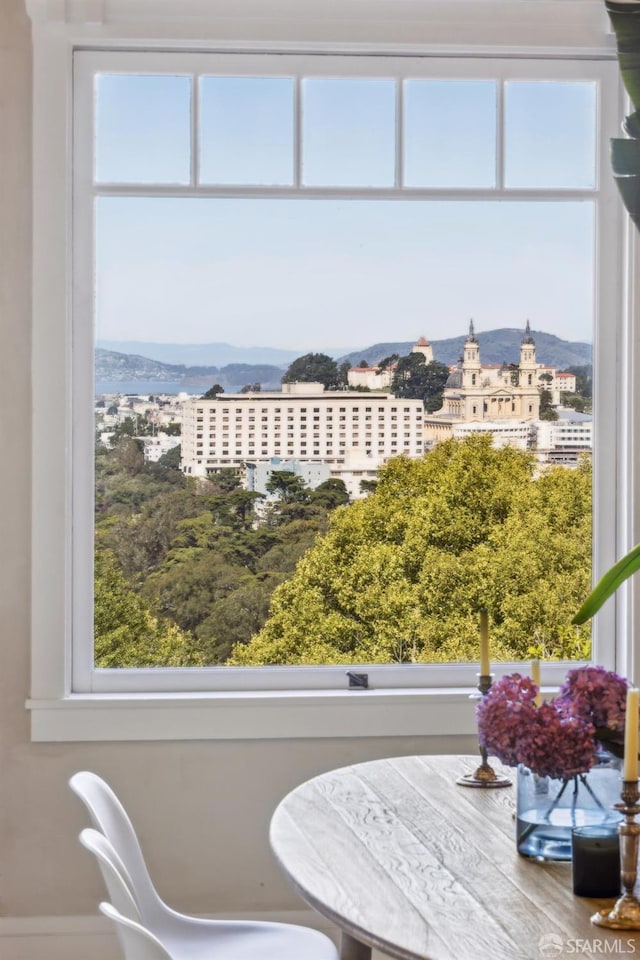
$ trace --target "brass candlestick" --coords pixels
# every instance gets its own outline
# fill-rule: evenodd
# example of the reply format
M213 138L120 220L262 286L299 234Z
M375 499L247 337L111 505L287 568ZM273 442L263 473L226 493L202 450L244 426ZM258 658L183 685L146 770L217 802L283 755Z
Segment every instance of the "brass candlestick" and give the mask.
M458 785L470 787L491 788L498 788L510 786L512 782L509 778L496 773L488 762L486 748L480 744L479 748L481 763L472 774L463 775L456 781ZM487 695L491 687L493 674L478 674L478 693L471 694L470 699L480 699Z
M621 867L621 886L625 890L611 910L599 911L591 917L591 922L596 925L613 929L640 930L640 903L634 893L634 889L637 877L640 826L634 819L640 811L638 804L640 793L637 779L623 782L621 797L623 801L614 806L623 813L625 819L619 823Z

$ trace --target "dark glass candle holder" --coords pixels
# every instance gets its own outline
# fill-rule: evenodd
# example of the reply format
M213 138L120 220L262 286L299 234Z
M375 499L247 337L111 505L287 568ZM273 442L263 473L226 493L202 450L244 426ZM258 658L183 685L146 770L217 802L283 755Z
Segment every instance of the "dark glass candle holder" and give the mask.
M620 843L617 826L594 825L575 827L571 835L573 891L578 896L597 898L617 898L621 891Z

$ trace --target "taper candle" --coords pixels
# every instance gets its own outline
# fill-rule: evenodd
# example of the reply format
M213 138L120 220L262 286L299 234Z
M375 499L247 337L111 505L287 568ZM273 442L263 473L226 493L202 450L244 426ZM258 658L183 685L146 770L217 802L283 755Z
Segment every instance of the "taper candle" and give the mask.
M538 693L536 694L535 701L536 706L540 706L542 702L541 683L541 668L539 659L534 659L531 663L531 678L538 688Z
M490 672L489 649L489 626L488 613L486 609L480 610L480 675L484 676L488 676Z
M638 738L639 716L639 702L640 690L628 687L626 701L625 733L624 742L624 759L623 780L628 781L638 781Z

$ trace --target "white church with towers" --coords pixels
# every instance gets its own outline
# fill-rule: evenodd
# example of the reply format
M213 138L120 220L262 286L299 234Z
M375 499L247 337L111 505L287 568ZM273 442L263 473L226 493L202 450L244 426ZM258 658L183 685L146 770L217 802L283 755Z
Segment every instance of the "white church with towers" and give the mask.
M443 395L443 404L440 410L425 416L425 442L437 442L459 434L460 424L469 424L474 429L495 429L506 438L509 433L515 431L519 436L511 438L511 442L517 439L525 442L530 429L539 418L540 408L540 374L545 371L536 361L536 349L528 321L522 338L518 365L481 365L479 342L475 334L473 321L470 321L469 331L464 343L462 357L448 378Z
M450 437L462 438L474 432L491 432L495 446L512 445L526 450L538 445L541 392L542 387L550 391L553 406L561 404L562 393L576 391L576 374L558 371L553 367L537 362L535 343L528 320L521 340L519 363L481 364L480 345L471 319L459 362L451 371L444 390L441 409L423 417L425 449ZM368 366L364 363L348 371L348 383L351 388L365 387L371 390L389 390L397 364L393 363L381 368L377 365ZM423 354L426 365L434 361L433 347L427 339L420 337L413 346L411 352ZM584 431L585 427L572 425L572 429ZM585 446L580 437L581 449Z

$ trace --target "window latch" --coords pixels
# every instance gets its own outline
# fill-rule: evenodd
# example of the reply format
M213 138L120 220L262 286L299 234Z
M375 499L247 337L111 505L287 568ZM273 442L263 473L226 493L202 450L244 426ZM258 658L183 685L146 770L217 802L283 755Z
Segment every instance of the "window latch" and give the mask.
M358 673L347 671L347 675L349 679L349 689L369 689L368 677L368 673Z

